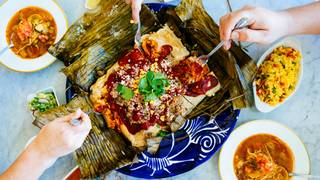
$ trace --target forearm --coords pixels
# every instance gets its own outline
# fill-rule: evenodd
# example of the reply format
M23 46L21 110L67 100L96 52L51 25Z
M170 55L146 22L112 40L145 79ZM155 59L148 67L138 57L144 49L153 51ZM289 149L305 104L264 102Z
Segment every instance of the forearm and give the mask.
M316 2L304 6L292 8L287 10L283 11L288 17L288 35L303 34L320 34L320 2Z
M13 164L1 175L0 176L0 180L9 180L24 179L29 180L34 179L38 179L44 171L54 163L56 159L52 158L41 152L37 150L37 147L32 144L29 145L21 154Z
M81 147L85 139L89 133L91 128L91 123L88 115L79 109L77 111L66 116L57 119L51 122L42 128L38 135L32 142L21 154L13 164L0 176L0 180L29 180L38 179L44 171L52 165L58 158L66 155L72 152ZM81 123L76 126L70 125L70 121L73 119L81 119Z

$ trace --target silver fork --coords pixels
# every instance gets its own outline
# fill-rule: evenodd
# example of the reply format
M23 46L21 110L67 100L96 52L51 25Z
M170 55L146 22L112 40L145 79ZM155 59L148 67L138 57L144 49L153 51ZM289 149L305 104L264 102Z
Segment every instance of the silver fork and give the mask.
M135 36L135 40L134 38L135 44L136 44L138 49L142 52L141 45L141 27L140 14L138 14L137 25L138 26Z
M223 40L212 50L211 50L209 54L200 56L198 59L202 61L205 64L207 64L208 61L211 56L216 52L224 45L225 41ZM233 30L241 29L247 27L249 25L249 21L248 18L244 18L240 19L238 23L235 26Z

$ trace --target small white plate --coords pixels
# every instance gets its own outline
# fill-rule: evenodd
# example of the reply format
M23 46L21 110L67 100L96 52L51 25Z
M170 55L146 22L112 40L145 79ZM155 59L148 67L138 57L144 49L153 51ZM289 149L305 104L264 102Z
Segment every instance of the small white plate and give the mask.
M276 105L277 106L272 106L260 100L260 99L257 94L256 89L256 83L254 80L253 85L253 91L255 103L256 108L261 112L268 113L266 112L270 112L276 108L280 106L290 99L295 93L299 87L301 83L303 72L303 60L302 49L300 44L299 41L293 38L285 38L273 44L260 58L257 64L258 68L259 67L270 53L272 53L272 51L278 47L282 46L294 48L294 49L299 51L301 53L302 57L301 61L300 62L300 71L298 77L298 81L295 89L290 96L287 97L283 102Z
M9 22L16 12L22 9L30 6L34 6L39 7L48 11L53 17L56 23L57 27L57 33L56 42L63 36L67 29L68 25L66 17L61 7L53 0L9 0L0 6L1 17L0 30L0 49L8 46L6 39L6 29ZM20 58L20 57L10 50L8 50L0 56L0 61L3 65L12 70L20 72L33 72L38 71L46 67L47 67L55 61L54 57L48 53L45 54L37 58L28 60Z
M289 128L281 124L274 121L268 120L256 120L244 124L234 130L231 134L226 142L223 146L220 153L219 158L219 170L220 176L222 180L237 180L235 173L234 174L233 160L236 150L239 144L249 137L258 134L268 134L276 136L288 145L292 151L294 156L294 173L309 174L310 172L310 160L305 146L298 136ZM293 180L303 179L305 178L294 177Z

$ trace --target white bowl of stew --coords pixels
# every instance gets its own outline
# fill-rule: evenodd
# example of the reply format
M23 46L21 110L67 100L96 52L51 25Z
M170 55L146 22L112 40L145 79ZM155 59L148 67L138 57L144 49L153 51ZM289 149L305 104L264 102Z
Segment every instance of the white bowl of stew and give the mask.
M222 148L219 157L219 172L222 180L232 180L241 179L256 172L254 172L249 164L258 164L257 166L258 170L267 170L262 172L271 173L270 170L274 170L278 166L285 168L287 172L291 171L292 172L302 174L310 174L310 160L305 146L298 136L289 128L281 124L271 120L255 120L242 125L233 131ZM250 153L255 153L255 157L262 156L258 159L251 159ZM301 179L301 177L294 177L291 179ZM239 160L243 160L242 164L239 164ZM262 157L270 157L269 159ZM263 156L264 153L267 156ZM245 171L244 168L248 168ZM239 171L242 167L243 169Z
M63 11L55 1L51 0L26 0L22 1L14 0L4 2L0 7L0 12L4 12L1 17L2 23L0 23L0 51L11 44L15 45L12 48L5 51L0 56L0 62L5 66L15 71L22 72L32 72L40 70L48 66L54 62L55 58L48 53L47 50L50 46L59 40L67 30L67 20Z

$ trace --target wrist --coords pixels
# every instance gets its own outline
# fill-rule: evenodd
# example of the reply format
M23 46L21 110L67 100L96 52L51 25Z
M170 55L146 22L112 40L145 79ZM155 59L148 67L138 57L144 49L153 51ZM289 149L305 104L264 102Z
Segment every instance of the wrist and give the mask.
M296 33L296 28L293 27L295 27L294 24L294 20L291 13L287 10L286 10L279 12L279 14L282 20L284 31L284 32L283 36L294 35L298 33L297 31Z
M31 143L26 149L25 151L28 156L29 156L33 159L37 161L40 166L46 169L52 165L57 159L57 157L55 157L42 150L41 147L37 146L37 144L35 143Z

